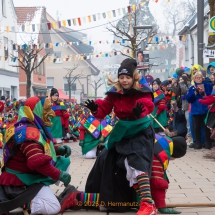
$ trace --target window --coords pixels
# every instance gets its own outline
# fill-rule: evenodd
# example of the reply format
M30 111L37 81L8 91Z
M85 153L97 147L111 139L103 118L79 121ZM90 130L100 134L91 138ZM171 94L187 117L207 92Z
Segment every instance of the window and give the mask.
M69 91L69 87L68 83L67 78L64 77L63 80L64 78L64 91L68 92ZM76 87L76 83L72 83L71 86L71 91L73 92L77 90Z
M43 61L38 68L39 68L39 70L38 74L43 75L43 70L44 66L43 65Z
M14 55L14 51L13 46L14 45L12 39L11 42L11 54Z
M54 58L54 63L62 63L62 58L61 60L62 54L62 52L54 52L54 56L55 60Z
M6 16L6 0L2 0L2 14L5 18Z
M52 89L54 86L54 77L47 77L47 87L48 89Z
M4 56L8 57L8 38L6 37L4 37Z

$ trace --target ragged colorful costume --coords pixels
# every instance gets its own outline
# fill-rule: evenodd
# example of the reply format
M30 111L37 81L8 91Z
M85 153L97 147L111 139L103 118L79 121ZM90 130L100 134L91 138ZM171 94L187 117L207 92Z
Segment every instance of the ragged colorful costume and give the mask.
M111 132L115 123L117 123L112 120L115 120L115 117L106 116L103 120L99 120L94 117L92 115L87 118L86 118L81 121L80 132L80 140L79 144L82 148L82 154L86 156L86 158L95 158L97 154L97 148L99 144L104 144Z
M119 119L119 120L112 131L106 144L105 143L106 148L100 153L88 177L86 184L85 191L91 193L100 193L100 202L104 202L107 209L118 211L126 211L130 209L135 196L133 194L136 192L140 199L140 208L137 214L146 214L146 209L149 214L156 214L156 210L153 204L150 190L149 179L151 172L151 164L153 156L154 135L154 131L151 125L151 119L148 115L154 110L153 97L152 92L144 77L142 78L138 86L138 82L133 82L133 87L124 90L122 85L121 89L114 86L107 92L107 96L103 100L99 99L95 101L96 102L88 100L85 104L91 111L94 117L98 119L102 119L113 111ZM135 60L131 59L125 59L118 70L118 79L123 78L134 78L137 73L136 68L137 64ZM124 206L107 204L110 202L125 202L132 203ZM121 85L119 81L116 83Z
M159 212L162 213L177 214L177 211L170 209L166 208L166 201L165 203L166 191L167 191L169 182L166 171L168 168L169 162L172 156L174 158L179 158L184 156L186 153L187 145L185 139L182 137L176 137L172 138L160 136L161 135L156 134L155 137L154 154L152 166L152 170L150 182L152 197Z
M67 111L65 106L63 102L54 102L52 108L52 109L55 113L56 117L53 119L52 120L53 126L50 127L50 128L53 138L57 140L57 143L61 143L62 141L62 139L66 138L68 130L69 124L69 114Z
M25 205L25 209L34 214L57 214L60 210L60 204L48 186L57 182L58 180L63 181L62 174L66 175L65 171L66 171L70 163L70 159L61 156L57 156L57 152L60 155L64 155L64 148L60 147L54 146L52 137L47 127L51 125L49 117L54 117L54 113L52 110L50 99L40 99L37 97L33 97L26 100L25 106L20 107L17 122L6 129L3 151L2 173L0 176L0 214L4 213Z
M163 127L166 127L168 123L167 122L167 112L166 101L164 93L158 88L158 89L153 91L154 98L154 102L155 106L154 111L153 110L152 114ZM155 132L162 132L163 130L158 123L154 120L152 121ZM153 81L152 85L156 84L159 87L159 83L158 83L155 81L157 80Z

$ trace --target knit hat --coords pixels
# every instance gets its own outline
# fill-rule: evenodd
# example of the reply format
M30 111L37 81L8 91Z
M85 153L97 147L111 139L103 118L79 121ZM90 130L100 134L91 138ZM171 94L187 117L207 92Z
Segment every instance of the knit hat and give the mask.
M180 77L181 77L184 72L184 70L182 69L178 69L176 72L177 76Z
M137 66L137 64L136 60L129 58L125 59L121 64L120 68L118 70L118 79L120 75L127 75L133 78L133 74Z
M180 136L176 136L178 137L174 137L172 138L173 144L173 152L172 157L175 158L179 158L183 157L186 153L187 148L187 144L185 138L184 138Z
M152 83L152 85L156 84L160 86L161 82L159 78L156 78Z
M13 118L12 114L8 114L8 118Z
M175 73L174 73L172 78L173 78L177 80L178 79L178 75Z
M1 99L0 100L5 100L5 96L1 96Z
M55 95L59 97L59 94L57 89L56 88L52 88L51 90L50 97Z
M168 86L170 84L168 80L166 80L162 82L161 85L166 86Z

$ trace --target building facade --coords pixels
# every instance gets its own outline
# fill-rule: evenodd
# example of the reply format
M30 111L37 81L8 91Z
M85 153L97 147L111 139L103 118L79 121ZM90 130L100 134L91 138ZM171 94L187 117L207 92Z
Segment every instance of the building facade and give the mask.
M26 23L32 24L36 23L37 25L43 23L47 22L46 13L46 8L44 7L15 7L15 9L17 16L17 21L19 26ZM32 72L31 77L31 96L46 96L47 89L46 76L46 60L42 63ZM51 38L48 29L45 31L41 31L41 29L37 27L35 30L34 34L28 34L27 32L24 34L19 34L17 40L19 45L28 44L30 44L32 39L34 44L44 44L49 43L51 42ZM25 71L24 71L20 68L19 88L20 90L20 98L25 98L26 96L26 87L27 83ZM40 59L45 55L48 53L52 53L52 49L50 48L43 48L38 54L38 59ZM37 65L39 62L38 60ZM22 31L21 28L20 31Z
M7 32L4 30L5 31L1 31L0 36L0 96L5 96L5 98L15 99L13 98L19 99L19 71L17 67L14 67L17 65L17 61L13 62L13 60L11 60L11 55L17 57L17 52L15 52L14 47L13 45L17 43L17 36L15 32L17 23L17 17L15 12L14 5L12 0L2 0L1 2L0 13L0 21L1 19L0 25L5 29L6 25L7 26L11 29Z
M84 59L75 60L71 60L71 55L76 55L93 53L93 47L82 43L83 39L85 39L86 35L82 33L73 31L70 28L62 27L61 28L53 29L51 31L51 39L53 46L53 55L48 59L46 64L47 78L47 88L51 89L53 87L62 90L65 94L69 95L68 84L66 76L68 72L68 69L73 69L71 68L78 67L72 72L71 76L73 80L77 75L81 75L80 78L75 80L71 87L72 88L71 92L72 98L77 100L77 102L81 102L81 98L84 95L85 98L93 93L91 85L91 76L96 76L100 73L99 69L94 66L92 62L88 59L82 60ZM47 18L50 23L57 21L47 13ZM64 56L69 56L70 60L66 61ZM54 45L59 42L58 46ZM69 42L73 42L72 46ZM53 58L55 59L53 62Z
M180 37L180 42L177 46L177 67L181 66L185 66L189 68L198 62L198 56L197 33L197 11L184 25L178 34ZM204 43L206 47L208 42L209 20L210 20L209 13L210 7L209 9L208 1L205 1L204 6ZM200 66L206 67L209 63L209 58L204 58L203 65Z

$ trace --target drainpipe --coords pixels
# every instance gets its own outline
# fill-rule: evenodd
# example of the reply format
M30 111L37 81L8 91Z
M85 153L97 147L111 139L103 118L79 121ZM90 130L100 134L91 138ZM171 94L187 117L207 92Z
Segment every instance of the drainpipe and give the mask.
M89 87L88 77L92 76L91 75L87 75L87 95L88 97Z
M199 65L204 66L203 63L204 63L203 60L203 54L204 38L204 33L203 35L204 29L204 1L202 0L197 0L197 46L198 50L197 48L198 54L198 63Z
M187 30L189 35L190 35L191 41L191 47L192 45L191 49L191 53L192 57L191 55L192 63L190 64L194 65L194 42L193 37L191 33L190 28L191 27L187 26Z

